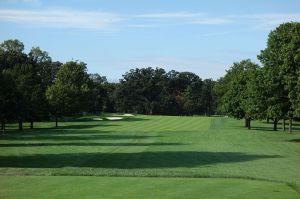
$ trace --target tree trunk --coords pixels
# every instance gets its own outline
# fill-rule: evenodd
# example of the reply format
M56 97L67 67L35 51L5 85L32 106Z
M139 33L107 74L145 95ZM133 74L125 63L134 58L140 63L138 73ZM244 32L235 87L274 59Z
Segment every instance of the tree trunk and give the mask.
M246 117L245 120L245 127L248 128L248 121Z
M289 118L289 133L292 133L292 118Z
M30 121L30 129L33 129L33 121Z
M277 131L277 126L278 120L276 119L274 119L273 125L274 123L273 130L276 131Z
M19 119L18 124L19 122L19 130L22 131L23 129L23 123L22 119Z
M269 123L269 118L267 118L267 123Z
M55 126L57 129L58 125L58 118L59 117L55 116Z
M251 127L251 118L246 119L248 120L248 125L247 126L250 131Z
M2 121L1 124L1 128L3 135L5 132L5 121Z
M283 131L287 130L286 129L286 121L284 117L283 122Z
M153 115L153 111L152 108L150 108L149 113L151 115Z

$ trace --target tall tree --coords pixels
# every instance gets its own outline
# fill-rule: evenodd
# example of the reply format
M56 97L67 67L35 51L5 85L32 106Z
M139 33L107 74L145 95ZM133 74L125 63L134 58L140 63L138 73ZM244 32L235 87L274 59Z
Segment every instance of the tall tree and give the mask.
M108 92L106 89L105 85L108 83L106 77L102 76L101 76L98 74L90 74L89 77L91 81L91 86L89 102L89 112L93 113L98 114L103 111L106 100L108 96Z
M14 90L16 94L14 99L11 100L15 102L15 119L17 119L19 124L19 129L22 130L23 128L23 121L28 114L29 110L31 109L30 104L30 96L32 89L32 74L35 72L32 66L28 60L28 56L24 52L24 47L23 43L17 40L7 40L0 44L0 67L2 72L5 71L5 74L11 76L13 83L11 83L15 85L15 90Z
M3 132L4 134L5 130L5 126L7 121L12 118L15 112L16 102L16 86L13 79L10 75L5 73L5 71L0 71L0 115L1 129Z
M245 118L245 126L249 128L251 127L250 123L252 119L255 119L257 115L256 115L259 111L256 105L257 101L254 100L260 98L256 96L255 88L252 84L255 82L257 73L258 66L250 60L243 60L240 62L234 63L230 69L225 76L226 79L229 79L228 84L227 82L228 89L222 98L223 108L226 114L235 118L240 119Z
M269 109L273 112L273 117L279 117L283 118L288 117L290 122L289 133L292 130L291 125L293 117L298 113L295 112L298 103L297 100L297 93L296 89L299 74L300 70L300 63L298 58L300 50L300 23L296 22L291 22L282 24L270 33L268 39L267 48L262 51L258 58L263 64L266 69L267 76L270 93L269 92L271 101Z
M63 65L57 73L57 77L54 84L49 87L46 92L46 96L52 108L52 114L54 115L56 123L56 128L58 125L58 118L65 115L72 115L80 113L87 110L88 104L88 98L90 90L90 80L86 70L86 64L82 62L70 61Z
M266 107L265 103L266 99L265 88L264 80L263 71L259 66L253 63L249 62L249 65L245 70L243 75L246 82L245 89L243 93L243 99L241 103L241 106L245 113L245 118L248 118L247 125L247 126L250 130L251 127L250 122L254 119L262 119L266 117Z

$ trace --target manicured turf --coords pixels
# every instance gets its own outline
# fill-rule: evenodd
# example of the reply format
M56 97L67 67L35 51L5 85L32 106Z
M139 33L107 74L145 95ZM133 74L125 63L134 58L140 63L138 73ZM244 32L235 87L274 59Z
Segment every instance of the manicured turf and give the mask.
M41 177L28 177L2 176L0 179L0 197L8 199L15 198L26 198L30 199L39 198L54 198L71 199L78 198L82 199L87 198L128 198L132 199L149 198L149 199L158 198L222 198L238 199L257 198L288 199L298 198L300 195L285 184L269 182L237 179L217 179L213 178L209 179L185 178L160 178L132 177L61 177L55 177L51 176Z
M139 191L144 192L151 183L155 186L162 187L167 186L164 190L174 193L191 189L190 192L196 194L196 190L209 190L208 186L213 186L215 182L216 190L207 191L207 194L235 194L250 193L256 186L261 188L256 194L270 193L274 186L274 197L290 193L292 198L296 192L291 187L300 191L300 126L296 124L294 133L290 135L282 131L272 132L272 125L261 122L253 122L253 129L249 131L242 126L244 122L222 117L182 117L160 116L138 116L119 121L106 121L94 120L94 117L87 117L62 123L58 129L52 128L55 123L38 123L34 131L26 130L22 133L12 130L0 137L0 166L1 184L7 182L6 188L1 189L1 194L8 194L22 183L30 187L31 177L7 177L7 175L44 175L49 176L53 175L88 176L123 176L121 178L97 177L90 177L97 184L103 184L108 186L115 181L121 194L133 194L132 197L142 197L138 194L135 196L129 182L140 185ZM67 189L71 189L72 184L79 186L80 182L79 177L62 178L70 181L70 185L53 177L42 177L37 179L41 180L40 188L45 189L52 184L62 183ZM261 181L229 179L227 178L259 179ZM160 177L167 177L169 178L140 178L145 176ZM200 177L225 178L216 180ZM102 194L110 194L110 188L106 188L107 192ZM124 176L132 176L139 178L125 178ZM206 192L200 191L198 197ZM186 179L186 177L194 177L194 179ZM30 190L33 195L36 190ZM89 185L82 188L88 189ZM165 183L164 186L158 183Z

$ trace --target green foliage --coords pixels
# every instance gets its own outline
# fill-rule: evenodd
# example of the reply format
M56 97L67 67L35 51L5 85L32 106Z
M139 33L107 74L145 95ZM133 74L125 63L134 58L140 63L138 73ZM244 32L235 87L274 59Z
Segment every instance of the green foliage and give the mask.
M117 106L119 111L129 112L136 112L140 113L149 114L159 113L160 109L161 100L164 93L164 86L163 86L165 79L165 72L163 69L159 68L154 69L149 67L150 68L133 69L126 73L120 83L115 93L115 97Z
M116 107L118 111L142 113L147 114L158 114L181 115L205 114L209 115L214 113L213 82L212 80L206 80L203 82L196 74L188 72L178 72L173 70L166 73L163 69L157 68L156 69L150 68L144 68L140 69L133 69L126 73L120 83L117 87L114 96Z
M46 92L46 96L49 102L52 107L52 111L55 116L59 116L76 114L86 110L88 103L88 97L90 90L90 80L88 75L86 71L86 63L80 62L70 61L63 65L57 73L57 77L54 84L49 87Z
M296 22L291 22L282 24L270 33L268 39L267 48L261 52L261 53L258 57L263 64L266 72L267 89L269 90L268 97L269 100L268 105L268 111L270 116L279 118L286 117L293 117L297 108L299 104L297 100L297 94L299 93L295 88L297 87L297 83L300 72L299 52L300 50L300 23Z
M244 60L234 64L227 73L223 80L227 89L222 98L223 108L224 112L233 117L239 119L245 118L252 119L259 118L259 114L263 112L260 108L262 103L260 98L261 97L258 92L262 89L258 89L257 83L258 83L259 66L253 63L249 60Z

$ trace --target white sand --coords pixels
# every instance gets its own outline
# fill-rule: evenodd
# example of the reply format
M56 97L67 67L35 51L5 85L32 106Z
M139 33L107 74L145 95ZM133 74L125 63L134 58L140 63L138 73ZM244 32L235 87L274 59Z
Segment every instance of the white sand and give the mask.
M93 118L93 120L102 121L104 119L100 118Z
M121 116L126 117L133 117L135 115L131 114L115 114L112 116L123 117Z
M125 114L122 116L135 116L132 114Z
M124 118L120 117L106 117L106 119L111 120L122 120Z

